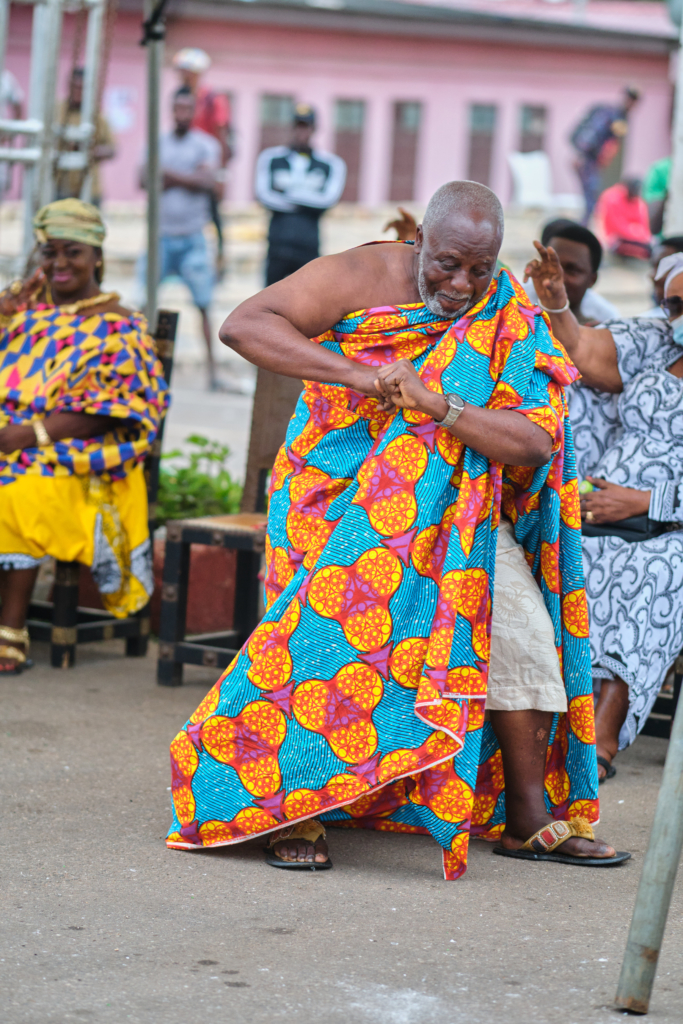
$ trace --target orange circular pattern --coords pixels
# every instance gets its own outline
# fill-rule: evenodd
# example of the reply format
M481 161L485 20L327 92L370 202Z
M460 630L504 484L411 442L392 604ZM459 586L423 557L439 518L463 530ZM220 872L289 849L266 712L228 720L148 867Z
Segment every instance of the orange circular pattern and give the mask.
M568 798L570 791L570 782L569 777L563 766L547 773L545 779L545 788L549 796L552 803L556 806L562 803Z
M486 682L483 673L479 670L470 666L458 666L448 671L448 689L450 693L465 696L476 696L486 693Z
M309 789L292 790L285 799L283 804L286 815L288 819L293 819L302 817L306 815L314 815L319 809L321 805L321 799L319 794Z
M562 617L564 626L571 635L577 638L589 638L589 622L587 602L584 589L578 589L565 595L562 601Z
M468 732L477 730L482 727L484 723L485 707L485 702L482 700L473 700L469 702L469 714L467 728Z
M172 795L173 802L176 814L182 826L189 826L195 818L196 810L196 804L190 784L179 787L173 790Z
M339 615L346 602L346 596L350 581L350 575L347 569L332 565L323 568L314 576L309 588L308 597L310 606L319 614L329 619Z
M462 821L470 817L473 801L473 791L465 782L456 776L448 780L440 789L438 793L429 800L429 806L436 816L442 820L454 823Z
M224 716L212 716L204 722L200 733L203 746L212 757L222 763L230 763L234 758L236 751L236 745L235 741L236 727L234 720Z
M381 499L371 504L368 514L371 524L378 533L384 536L394 536L406 532L411 528L417 517L417 504L413 495L407 491L397 490L389 497Z
M352 697L355 705L368 712L374 709L381 700L383 693L383 686L381 678L375 670L363 663L355 662L342 667L334 678L337 690L343 695Z
M258 833L267 829L272 828L278 824L277 820L265 810L258 808L250 807L242 810L235 816L234 823L240 830L244 834Z
M466 339L470 346L476 351L488 356L492 354L497 325L498 315L490 320L475 321L468 328L466 335Z
M277 758L273 755L267 755L259 759L239 763L235 765L238 774L243 786L256 798L261 798L271 796L279 790L282 784L282 779Z
M476 618L479 613L488 593L488 574L482 568L466 569L461 585L457 609L458 613L471 621Z
M260 652L255 658L247 673L249 680L256 686L263 690L274 691L285 687L291 677L293 667L291 657L286 648L278 645L273 645Z
M451 625L432 630L429 640L426 662L431 668L447 668L452 644L454 631Z
M326 717L325 713L330 695L329 684L318 680L308 680L303 682L296 688L293 698L293 707L296 718L303 727L313 731L320 732L324 725Z
M560 495L560 514L562 519L567 526L574 529L580 529L581 523L580 498L576 480L571 480L561 486Z
M551 545L544 541L541 545L541 567L543 577L550 591L559 595L560 589L560 578L558 556L556 550Z
M428 639L423 637L411 637L400 642L394 648L389 663L391 674L395 681L405 688L417 688L421 677L428 646Z
M198 723L202 721L214 712L220 701L220 684L218 683L211 689L190 718L190 722L194 724Z
M378 741L378 736L375 726L371 721L359 720L339 729L331 731L328 740L333 751L340 760L350 763L360 763L370 758L376 752Z
M210 846L222 842L229 841L235 837L236 831L229 823L218 820L210 820L201 824L198 830L204 846ZM237 829L237 836L242 833Z
M386 645L391 636L392 628L392 620L388 611L380 605L372 605L364 611L350 616L343 624L344 633L349 643L357 650L364 652L377 650Z
M364 780L355 775L349 774L339 774L329 779L325 787L325 789L333 798L336 803L357 798L367 789L369 784Z
M569 702L569 724L574 735L583 743L592 744L596 742L594 718L594 706L593 695L578 695Z
M424 473L428 463L428 454L422 441L410 434L404 434L389 443L382 453L380 458L399 473L405 482L414 484Z
M583 817L591 823L597 822L599 815L599 800L575 800L569 806L566 816L570 819L577 817Z
M185 731L180 731L172 742L170 748L172 757L182 775L186 777L191 777L197 769L199 762L199 757L194 745Z
M392 596L400 585L403 575L402 565L398 557L391 551L385 548L372 548L359 557L356 564L358 575L365 581L371 584L373 591L380 597L386 598Z
M256 734L271 746L280 746L284 740L286 733L286 719L282 711L274 705L268 702L260 700L247 704L242 711L239 718L249 730Z
M430 574L433 568L433 551L440 532L438 526L432 525L420 532L415 539L411 556L412 562L417 572L421 575L426 576Z
M381 760L377 775L378 782L383 783L400 776L403 776L413 771L417 768L419 761L419 753L415 750L407 750L397 749L388 754Z
M485 622L478 622L472 631L472 643L476 656L483 661L488 663L490 659L490 640Z

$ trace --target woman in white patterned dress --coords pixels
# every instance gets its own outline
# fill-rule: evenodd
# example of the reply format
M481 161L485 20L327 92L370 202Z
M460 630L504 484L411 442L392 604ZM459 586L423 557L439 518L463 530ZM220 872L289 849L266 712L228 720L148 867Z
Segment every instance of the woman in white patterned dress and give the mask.
M561 270L553 250L535 244L541 258L526 266L542 305L549 314L553 331L583 375L568 397L579 477L592 483L595 491L582 496L582 519L597 527L639 517L648 539L628 541L617 535L584 536L582 541L589 612L591 653L596 693L596 731L600 780L615 774L611 762L618 750L630 745L644 725L667 673L683 647L683 347L683 254L670 257L665 296L668 320L637 318L610 321L598 328L580 327L567 306Z

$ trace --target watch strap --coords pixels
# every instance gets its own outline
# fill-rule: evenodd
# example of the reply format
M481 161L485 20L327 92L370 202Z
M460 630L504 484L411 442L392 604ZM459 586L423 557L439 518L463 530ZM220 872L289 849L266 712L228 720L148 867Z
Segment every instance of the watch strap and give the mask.
M453 426L465 408L465 401L458 395L454 393L443 395L449 407L447 414L442 421L436 421L437 425L448 429Z

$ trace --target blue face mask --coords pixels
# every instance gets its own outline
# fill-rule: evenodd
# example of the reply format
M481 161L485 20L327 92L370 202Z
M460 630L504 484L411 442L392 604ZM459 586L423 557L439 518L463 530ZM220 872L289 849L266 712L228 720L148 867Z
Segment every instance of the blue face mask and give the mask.
M671 322L674 343L682 347L683 347L683 314Z

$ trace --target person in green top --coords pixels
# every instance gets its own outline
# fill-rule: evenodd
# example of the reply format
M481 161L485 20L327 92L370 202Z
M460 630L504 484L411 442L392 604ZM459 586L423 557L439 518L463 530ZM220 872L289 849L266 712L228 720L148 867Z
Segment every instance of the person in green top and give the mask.
M664 212L668 191L672 160L670 156L659 160L650 166L646 174L642 189L642 195L648 206L650 229L655 236L660 236L663 229Z

